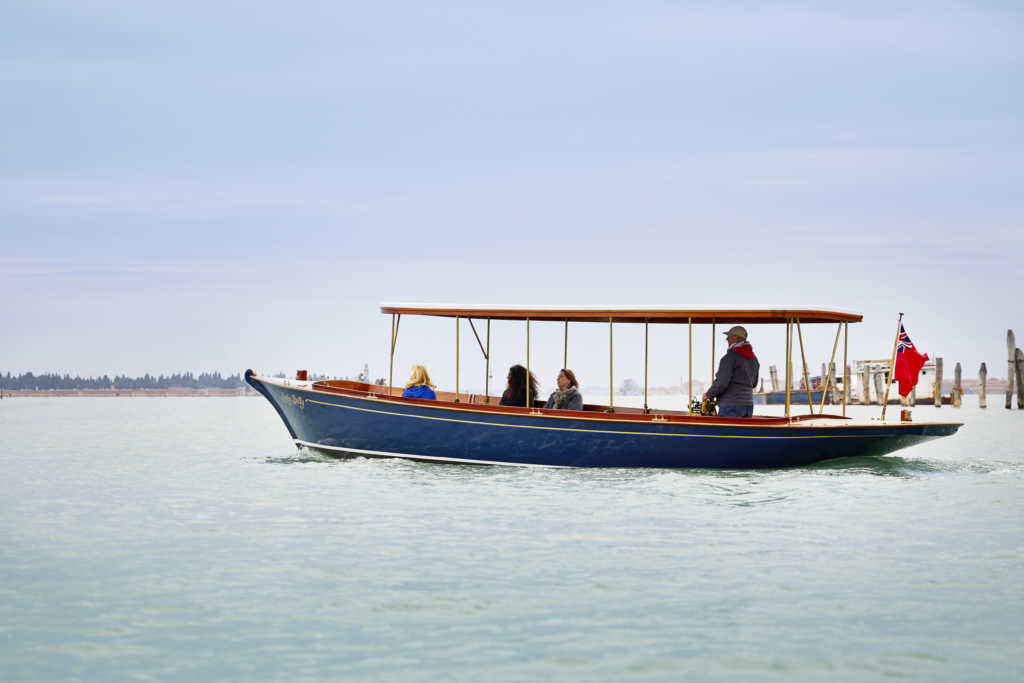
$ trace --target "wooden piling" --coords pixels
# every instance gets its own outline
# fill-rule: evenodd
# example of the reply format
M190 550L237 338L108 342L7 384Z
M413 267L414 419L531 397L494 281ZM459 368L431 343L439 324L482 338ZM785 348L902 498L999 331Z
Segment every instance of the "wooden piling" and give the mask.
M916 406L917 399L916 392L916 386L912 388L907 397L907 404L910 408Z
M1015 336L1012 329L1008 329L1006 339L1008 355L1008 365L1007 380L1005 400L1005 409L1012 409L1012 397L1014 388L1016 372L1015 351L1016 347L1015 342Z
M848 397L852 386L852 377L851 368L849 365L845 365L845 371L843 377L843 395ZM845 339L844 342L845 345Z
M772 365L769 368L770 375L771 391L774 392L779 392L778 374L776 366Z
M954 408L961 408L962 387L961 384L961 364L957 362L954 369L954 380L951 395L951 403Z
M862 366L860 379L861 381L861 392L860 401L862 405L871 405L870 390L870 373L866 363Z
M978 374L979 383L978 387L979 403L979 407L983 409L987 407L986 387L987 373L986 363L982 362Z
M883 373L879 372L875 372L873 377L877 403L877 404L882 406L884 394L885 393L883 388L884 378Z
M942 403L942 398L943 362L942 358L935 358L935 386L933 394L934 394L934 406L937 408L941 407Z
M1018 409L1024 409L1024 352L1018 347L1015 351L1015 375L1017 387L1017 405Z

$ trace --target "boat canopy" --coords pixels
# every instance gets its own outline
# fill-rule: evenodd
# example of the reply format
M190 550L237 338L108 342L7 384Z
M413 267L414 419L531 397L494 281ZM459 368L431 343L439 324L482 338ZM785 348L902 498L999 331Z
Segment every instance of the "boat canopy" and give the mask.
M661 323L683 323L704 324L717 323L784 324L797 319L802 323L862 322L862 314L847 310L816 307L736 307L626 306L541 306L409 303L382 303L380 307L382 313L388 314L470 318L483 319L586 322Z

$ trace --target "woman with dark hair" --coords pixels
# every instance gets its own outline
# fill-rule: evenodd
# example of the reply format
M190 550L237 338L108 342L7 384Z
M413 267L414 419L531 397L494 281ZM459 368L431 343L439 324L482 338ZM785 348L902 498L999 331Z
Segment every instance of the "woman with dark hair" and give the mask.
M507 380L507 386L500 400L500 405L526 407L527 370L524 366L516 364L509 369ZM531 407L538 394L539 383L531 371L529 375L530 401Z
M568 410L583 410L583 404L582 397L578 390L578 382L574 374L571 370L563 368L559 373L556 381L558 389L552 393L546 403L545 408Z

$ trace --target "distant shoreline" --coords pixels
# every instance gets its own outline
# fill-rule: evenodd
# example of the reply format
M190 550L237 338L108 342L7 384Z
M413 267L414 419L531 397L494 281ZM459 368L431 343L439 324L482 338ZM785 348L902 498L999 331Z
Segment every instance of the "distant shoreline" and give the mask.
M2 390L2 398L43 397L219 397L258 396L259 394L247 387L243 387L235 389L213 388L196 389L182 388L158 389L76 389L32 390Z

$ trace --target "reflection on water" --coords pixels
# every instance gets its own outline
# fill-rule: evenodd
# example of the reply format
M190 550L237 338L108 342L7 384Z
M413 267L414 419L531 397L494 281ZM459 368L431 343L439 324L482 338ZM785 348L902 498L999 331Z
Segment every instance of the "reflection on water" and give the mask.
M1022 640L1024 555L1020 542L1024 472L1018 413L964 409L954 415L968 423L961 433L888 456L840 459L800 468L758 471L660 470L585 470L471 466L328 455L294 448L274 412L258 399L21 399L3 403L0 424L6 447L0 451L0 668L8 680L119 679L608 680L685 678L808 680L831 678L1013 679L1024 664Z

